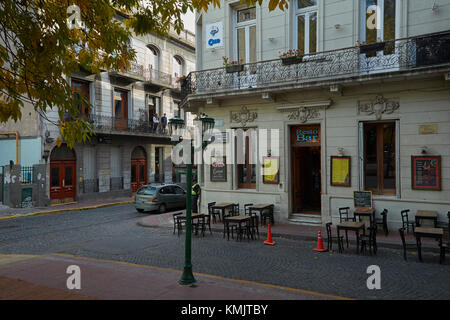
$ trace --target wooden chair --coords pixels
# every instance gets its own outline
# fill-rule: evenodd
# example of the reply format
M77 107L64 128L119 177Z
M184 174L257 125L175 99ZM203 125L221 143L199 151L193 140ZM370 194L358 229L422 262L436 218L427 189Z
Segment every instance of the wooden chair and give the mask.
M240 214L240 212L239 203L235 203L237 204L233 204L233 208L232 215L235 216L239 216Z
M250 215L250 207L253 206L253 203L247 203L249 204L244 204L244 214L246 215Z
M338 249L340 253L343 251L343 246L344 248L343 241L343 236L332 236L332 232L331 227L332 223L330 222L326 224L327 238L327 250L330 251L332 250L332 244L334 240L337 240L338 245Z
M376 255L377 251L377 246L376 237L377 229L376 225L373 226L368 228L369 234L367 235L368 234L359 235L358 239L356 240L360 242L360 252L366 252L366 248L368 247L369 248L369 252L372 256L372 248L375 255Z
M183 213L184 212L180 212L178 213L173 214L173 219L174 225L173 234L175 234L175 231L178 230L178 237L182 231L183 225L185 225L186 221L186 219L185 218L177 217Z
M350 212L350 207L342 207L340 208L339 209L340 223L347 221L351 221L356 222L356 217L351 217L349 216Z
M381 218L377 218L375 221L376 226L377 225L381 225L386 236L387 236L389 232L387 222L387 218L388 210L386 209L384 209L382 213L381 211Z
M401 211L402 224L402 228L405 229L406 229L407 233L409 233L409 226L413 227L412 228L413 233L414 232L415 226L415 222L410 222L409 219L408 215L410 211L409 209L406 209Z
M408 242L405 241L405 228L401 228L400 227L399 232L402 242L403 250L404 260L407 261L407 254L406 256L407 249L417 249L417 245L416 243Z
M213 210L212 207L217 203L215 202L211 202L209 203L208 204L208 213L212 219L213 223L216 223L216 216L220 217L219 218L219 221L221 221L221 214L219 210Z
M247 225L248 229L248 231L253 239L256 239L256 235L258 240L259 238L259 218L257 214L258 213L253 213L251 214L250 215L250 221Z

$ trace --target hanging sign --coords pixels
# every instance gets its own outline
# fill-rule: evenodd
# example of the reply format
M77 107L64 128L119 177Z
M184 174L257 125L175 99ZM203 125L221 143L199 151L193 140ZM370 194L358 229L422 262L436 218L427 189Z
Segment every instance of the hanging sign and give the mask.
M220 21L218 22L206 25L206 48L212 49L213 48L223 47L223 23L224 22Z

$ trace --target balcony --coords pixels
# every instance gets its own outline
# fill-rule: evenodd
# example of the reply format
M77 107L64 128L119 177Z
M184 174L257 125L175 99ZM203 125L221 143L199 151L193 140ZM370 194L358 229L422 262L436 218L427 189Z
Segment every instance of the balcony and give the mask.
M210 98L218 99L233 96L238 96L265 93L274 93L307 88L341 85L348 83L359 83L364 81L397 77L411 76L424 73L431 74L450 72L450 32L438 33L403 39L387 41L377 45L370 45L353 47L307 55L293 64L284 64L280 59L244 64L241 71L227 73L226 68L220 68L191 72L181 87L182 106L187 102L200 102Z
M144 84L146 88L147 89L151 91L158 91L162 89L168 88L168 89L172 88L172 76L169 74L153 69L145 69L144 72Z
M122 71L113 70L109 71L109 76L127 84L129 84L135 82L144 81L144 69L142 65L132 62L130 62L130 67L126 70L122 72Z
M99 136L106 135L138 136L143 136L166 139L169 139L168 133L168 129L166 127L166 132L162 132L159 127L155 130L152 125L148 120L144 120L144 118L138 119L119 119L114 117L98 115L90 115L90 122L92 123L94 132ZM104 139L106 143L108 139Z

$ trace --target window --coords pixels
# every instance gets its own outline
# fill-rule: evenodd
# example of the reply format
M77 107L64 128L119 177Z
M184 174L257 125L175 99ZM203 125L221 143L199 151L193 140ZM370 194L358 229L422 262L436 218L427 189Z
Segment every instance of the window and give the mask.
M128 119L128 109L127 96L127 92L123 91L115 90L114 93L114 104L115 118L118 119Z
M252 129L243 131L237 129L237 134L235 138L236 146L236 156L238 183L238 188L255 189L256 187L256 145L257 147L256 131Z
M78 104L78 108L80 116L83 120L85 120L89 119L90 109L89 104L90 96L89 91L90 83L88 82L72 79L71 82L72 91L74 95L75 103Z
M252 7L236 11L235 38L236 36L236 57L238 61L242 61L244 63L249 63L256 62L256 8Z
M176 81L176 79L184 74L184 64L182 58L178 57L179 56L174 56L173 59L173 75L175 79Z
M294 40L296 47L303 50L305 54L316 53L318 49L317 46L317 40L318 34L317 30L318 24L317 25L318 15L317 0L297 0L297 6L295 12L295 31L294 33L296 36Z
M363 130L364 168L364 188L371 191L376 194L396 195L396 122L384 122L382 123L363 123Z
M361 22L361 41L369 44L377 42L381 42L395 39L396 31L396 0L362 0L361 8L363 11L361 14L362 21ZM393 46L384 49L384 54L389 54L393 53L394 47Z

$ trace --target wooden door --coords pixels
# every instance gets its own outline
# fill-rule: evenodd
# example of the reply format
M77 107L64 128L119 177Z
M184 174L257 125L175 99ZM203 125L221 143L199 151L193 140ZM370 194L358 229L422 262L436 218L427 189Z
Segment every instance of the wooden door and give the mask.
M128 102L127 97L128 95L126 91L122 91L116 90L114 92L114 108L115 118L114 120L115 124L115 128L121 130L125 130L128 126Z
M71 200L75 200L76 194L76 177L75 172L76 168L74 160L56 160L51 162L50 167L50 199Z
M142 186L147 184L147 177L146 172L147 170L146 161L145 157L140 159L132 159L131 162L131 184L132 192L135 193Z
M293 180L292 178L293 184L293 196L292 200L293 202L293 212L300 212L302 206L302 202L304 190L302 186L302 176L301 172L302 158L301 148L292 148L292 168Z

